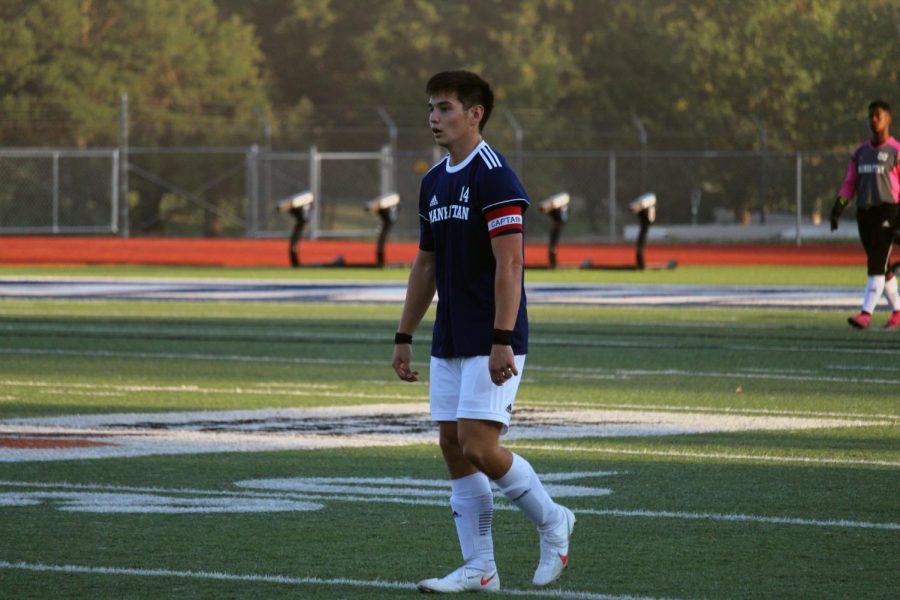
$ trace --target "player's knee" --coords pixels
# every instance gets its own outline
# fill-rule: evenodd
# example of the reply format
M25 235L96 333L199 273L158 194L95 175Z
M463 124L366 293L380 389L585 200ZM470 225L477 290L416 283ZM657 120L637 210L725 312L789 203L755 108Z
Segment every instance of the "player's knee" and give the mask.
M439 446L442 452L445 457L451 457L462 456L462 450L460 446L459 441L455 432L444 432L442 431L439 437Z
M475 439L467 439L461 444L462 453L468 462L475 466L484 472L489 461L493 447L481 440Z

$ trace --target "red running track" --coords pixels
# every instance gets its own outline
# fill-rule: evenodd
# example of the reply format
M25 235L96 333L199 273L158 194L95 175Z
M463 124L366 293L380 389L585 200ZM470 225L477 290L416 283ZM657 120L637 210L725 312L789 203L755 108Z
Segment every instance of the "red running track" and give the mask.
M248 267L284 267L290 265L287 240L276 240L203 238L195 239L32 236L0 237L0 265L76 265L99 264L239 266ZM660 245L645 247L645 263L652 265L677 260L679 265L865 265L865 255L859 244L817 245ZM299 247L301 265L331 264L340 258L348 265L370 265L375 263L375 243L370 241L302 240ZM569 244L558 247L557 258L559 266L580 266L586 259L595 265L626 266L635 264L635 249L633 245ZM411 263L418 245L410 243L388 243L385 252L387 263ZM547 248L545 244L528 244L525 249L526 265L530 267L546 267L548 263Z

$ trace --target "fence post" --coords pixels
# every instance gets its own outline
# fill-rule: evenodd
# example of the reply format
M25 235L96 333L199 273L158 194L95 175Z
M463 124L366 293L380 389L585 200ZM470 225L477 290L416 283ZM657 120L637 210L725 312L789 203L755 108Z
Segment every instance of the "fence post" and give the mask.
M795 157L796 173L796 186L795 190L796 196L796 246L802 246L802 234L801 230L802 224L802 153L798 150Z
M120 201L120 223L122 236L128 238L130 234L129 217L129 185L128 174L129 170L128 139L129 134L128 127L128 97L127 93L122 93L120 97L119 147L119 164L120 172L119 179L120 191L119 195Z
M111 196L110 209L110 225L112 234L118 233L118 228L117 217L119 209L119 167L120 163L119 150L115 148L112 152L111 181L111 187L110 192Z
M59 234L59 152L55 150L52 154L52 232L55 234Z
M610 153L609 158L609 224L608 239L609 243L614 243L616 238L616 157L615 153Z
M760 224L765 224L765 201L767 193L766 168L767 148L767 131L762 121L757 115L753 115L752 119L757 128L758 132L760 147L760 173L759 202Z
M260 106L256 105L254 110L263 127L264 144L263 149L263 164L264 176L263 196L266 208L272 207L272 182L271 161L269 154L272 150L272 129L271 124L265 113ZM268 212L263 212L263 221L268 222ZM258 222L259 216L257 213L255 221L256 225L253 229L258 230Z
M247 197L247 230L245 234L248 237L257 237L258 233L258 226L257 217L259 209L259 193L258 160L259 150L258 146L254 144L248 150L246 156L246 182L245 182Z
M310 225L310 239L318 239L320 232L320 217L323 207L323 199L321 193L321 158L315 145L312 145L309 150L310 170L310 174L309 178L310 184L310 188L314 196L314 204L312 212L312 217Z
M389 139L389 149L391 158L390 163L389 179L387 183L387 190L384 192L387 193L396 189L396 176L395 159L398 148L398 129L394 121L384 107L377 107L377 113L384 122L388 129Z
M648 133L643 123L636 113L632 111L632 119L639 133L640 154L640 187L639 192L642 194L647 192L646 183L647 157Z
M391 175L393 164L391 149L389 145L385 145L381 147L380 166L380 192L382 196L397 190L392 189Z
M514 141L515 159L514 164L516 173L520 178L523 177L522 168L522 161L524 132L520 124L512 112L508 109L504 109L504 114L514 132Z

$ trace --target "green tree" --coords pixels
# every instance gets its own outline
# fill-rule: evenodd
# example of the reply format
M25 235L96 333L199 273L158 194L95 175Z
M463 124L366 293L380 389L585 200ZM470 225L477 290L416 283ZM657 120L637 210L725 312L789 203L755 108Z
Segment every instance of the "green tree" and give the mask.
M205 117L227 117L238 122L255 122L254 107L268 105L258 67L261 57L251 27L237 18L221 19L213 0L9 0L1 5L0 102L9 120L16 117L32 121L37 127L27 133L27 140L4 137L3 142L94 145L115 143L118 127L118 95L129 93L133 136L137 142L150 144L210 135Z
M250 26L237 17L221 18L214 0L10 0L0 5L0 44L0 103L6 117L0 136L4 143L43 145L116 145L119 126L119 94L129 94L130 138L132 145L170 145L194 143L221 143L236 139L247 140L248 132L260 129L256 109L269 106L259 68L262 57ZM133 221L157 226L165 192L159 185L142 185L134 179L139 198L133 213ZM169 179L186 174L198 181L210 177L202 168L179 161L166 166ZM239 212L242 201L236 196L219 202L234 202L233 212Z

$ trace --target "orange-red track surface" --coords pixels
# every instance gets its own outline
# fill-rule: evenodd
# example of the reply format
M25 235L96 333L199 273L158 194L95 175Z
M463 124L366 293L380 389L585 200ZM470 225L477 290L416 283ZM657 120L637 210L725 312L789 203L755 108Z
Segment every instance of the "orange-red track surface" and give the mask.
M173 265L266 267L290 265L287 240L269 239L198 239L31 236L0 237L0 265L77 265L96 264ZM665 263L675 259L681 265L865 265L865 255L860 245L661 245L650 244L645 249L645 262L649 265ZM302 240L299 246L300 266L329 264L339 259L348 265L372 265L375 261L375 243L370 241ZM569 244L558 247L557 260L559 266L578 266L588 260L594 265L635 265L635 249L633 245ZM385 251L387 263L411 263L418 247L414 242L388 243ZM526 265L530 267L548 266L548 252L545 244L527 244L525 253Z

